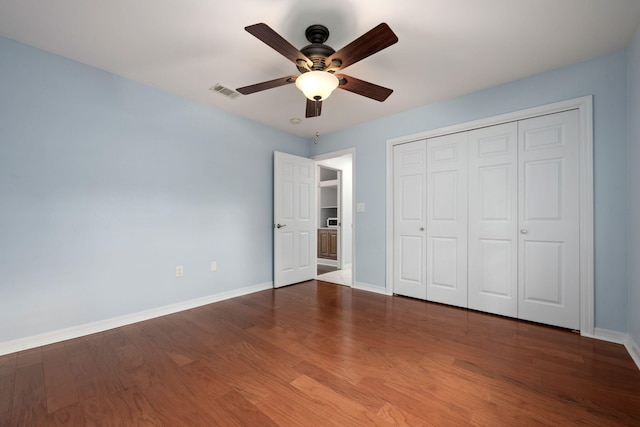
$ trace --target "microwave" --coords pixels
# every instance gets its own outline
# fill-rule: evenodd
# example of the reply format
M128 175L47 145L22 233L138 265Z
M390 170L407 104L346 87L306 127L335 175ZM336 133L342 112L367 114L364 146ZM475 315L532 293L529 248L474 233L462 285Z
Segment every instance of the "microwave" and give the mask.
M327 218L326 225L328 227L338 227L339 225L338 218Z

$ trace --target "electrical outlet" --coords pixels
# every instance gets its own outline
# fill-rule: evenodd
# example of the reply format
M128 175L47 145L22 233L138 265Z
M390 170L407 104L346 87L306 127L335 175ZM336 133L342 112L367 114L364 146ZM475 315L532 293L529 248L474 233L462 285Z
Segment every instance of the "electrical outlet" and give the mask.
M182 278L184 275L184 270L183 266L177 266L176 269L176 278Z
M210 267L212 272L218 271L217 270L217 263L216 261L212 261Z

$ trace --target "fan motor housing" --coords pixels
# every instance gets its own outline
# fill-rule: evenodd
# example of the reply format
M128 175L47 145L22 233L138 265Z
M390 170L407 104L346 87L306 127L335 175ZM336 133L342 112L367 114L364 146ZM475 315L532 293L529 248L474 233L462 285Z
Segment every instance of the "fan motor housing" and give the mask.
M307 28L304 35L311 44L304 47L299 51L302 53L313 62L312 71L322 71L326 68L325 63L325 59L335 53L335 50L329 46L325 45L324 43L328 38L330 34L328 28L322 25L316 24ZM304 73L304 72L308 71L305 67L298 66L299 71Z

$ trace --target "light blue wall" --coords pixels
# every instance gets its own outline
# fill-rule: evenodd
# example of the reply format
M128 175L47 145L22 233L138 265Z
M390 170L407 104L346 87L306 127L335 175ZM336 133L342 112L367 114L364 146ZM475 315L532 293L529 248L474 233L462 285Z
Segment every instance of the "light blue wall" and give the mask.
M308 141L226 113L0 37L0 343L272 281L272 153L275 149L305 156L311 152ZM175 279L175 266L185 267L185 278ZM210 273L210 261L218 261L218 272Z
M356 281L383 288L385 284L385 203L386 140L393 138L536 106L587 95L594 95L595 259L595 305L596 327L618 331L627 331L627 173L626 169L627 141L626 119L627 115L627 51L612 54L457 98L429 105L321 137L319 144L314 149L314 155L352 147L356 148L356 178L355 189L357 202L365 203L366 211L356 214ZM372 100L370 108L376 108ZM474 78L470 69L469 78Z
M640 346L640 96L640 26L629 49L629 73L628 77L629 93L628 127L629 131L629 154L628 158L629 182L629 292L629 333L637 345Z
M385 287L385 144L387 139L571 98L594 94L596 286L596 327L630 332L640 342L640 229L633 219L640 215L640 171L626 165L640 162L640 57L640 55L640 35L627 50L451 100L440 102L321 137L319 145L223 112L0 37L0 269L0 343L271 281L272 277L272 182L272 153L274 149L301 155L314 155L356 147L356 200L366 203L366 211L356 214L357 282ZM185 266L185 278L174 279L176 264ZM208 262L216 259L220 271L211 274Z

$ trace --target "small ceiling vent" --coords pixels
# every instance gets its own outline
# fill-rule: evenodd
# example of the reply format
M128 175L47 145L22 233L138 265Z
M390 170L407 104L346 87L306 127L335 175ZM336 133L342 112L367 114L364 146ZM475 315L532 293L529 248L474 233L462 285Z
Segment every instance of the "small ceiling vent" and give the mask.
M210 90L217 93L222 95L228 98L233 99L237 98L240 94L232 89L229 88L222 85L218 83L215 84L215 85L208 89Z

